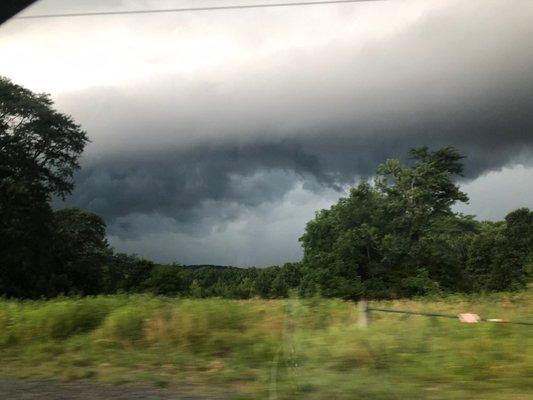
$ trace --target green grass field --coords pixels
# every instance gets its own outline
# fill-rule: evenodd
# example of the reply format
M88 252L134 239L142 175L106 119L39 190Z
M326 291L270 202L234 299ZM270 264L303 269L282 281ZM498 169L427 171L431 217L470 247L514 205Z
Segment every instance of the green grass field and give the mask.
M463 324L453 319L373 313L370 327L364 330L357 327L357 307L354 303L319 299L258 300L236 301L215 299L195 300L123 295L46 301L0 301L0 376L99 381L117 384L147 384L171 389L185 386L194 387L197 393L218 391L238 399L533 399L533 327L507 324ZM475 312L484 317L530 320L533 315L533 288L526 292L470 297L455 297L372 303L376 305L403 309L444 312L448 313Z

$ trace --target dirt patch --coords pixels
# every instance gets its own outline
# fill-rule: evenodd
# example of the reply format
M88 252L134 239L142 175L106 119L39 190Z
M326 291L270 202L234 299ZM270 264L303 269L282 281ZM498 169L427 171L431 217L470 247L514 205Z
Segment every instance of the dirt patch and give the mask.
M147 387L136 387L123 385L119 386L98 383L78 382L62 382L51 380L26 380L6 378L0 378L0 399L13 400L123 400L216 400L226 399L229 397L207 394L198 394L194 387L182 389L182 391L166 389L158 389Z

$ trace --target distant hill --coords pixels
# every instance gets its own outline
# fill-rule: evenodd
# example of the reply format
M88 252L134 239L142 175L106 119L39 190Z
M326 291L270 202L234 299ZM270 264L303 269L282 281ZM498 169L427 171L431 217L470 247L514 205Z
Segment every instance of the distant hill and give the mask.
M200 265L186 265L180 266L183 268L192 270L196 270L202 268L218 269L218 270L222 269L226 269L239 268L237 267L230 266L216 265L202 264Z

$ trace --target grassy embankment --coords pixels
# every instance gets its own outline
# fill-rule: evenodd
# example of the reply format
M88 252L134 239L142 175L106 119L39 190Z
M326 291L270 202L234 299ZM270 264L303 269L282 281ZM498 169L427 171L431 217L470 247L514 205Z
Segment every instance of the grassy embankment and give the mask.
M529 326L487 324L461 324L457 320L375 313L370 327L364 331L357 327L357 309L353 303L330 300L253 300L249 301L172 299L140 296L111 296L91 298L25 302L0 300L0 375L37 378L84 379L125 384L147 383L162 387L194 387L196 391L231 393L231 398L310 399L533 399L533 328ZM476 312L483 316L527 320L533 316L533 291L477 297L452 297L431 300L380 302L380 306L440 312Z

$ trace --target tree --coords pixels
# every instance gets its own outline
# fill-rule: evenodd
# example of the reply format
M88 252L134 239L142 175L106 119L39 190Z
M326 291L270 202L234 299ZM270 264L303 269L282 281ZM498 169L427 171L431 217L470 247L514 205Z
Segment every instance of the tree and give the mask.
M106 293L127 292L140 292L144 287L144 282L149 278L151 273L155 266L153 262L139 257L135 255L130 255L122 253L112 254L112 258L104 265L102 290Z
M15 181L23 180L27 183L39 183L48 193L60 196L70 193L73 188L72 176L79 167L78 159L88 141L86 133L73 121L71 117L56 111L52 108L53 103L48 94L36 94L18 85L14 84L6 78L0 76L0 179L9 179Z
M410 150L412 164L405 166L398 160L389 160L378 167L373 185L364 182L351 189L349 196L342 199L328 210L317 212L315 219L309 222L301 239L304 250L303 266L309 272L302 282L309 288L318 286L323 295L354 299L364 295L376 297L391 297L413 294L419 294L423 291L435 290L437 286L455 287L461 276L460 266L466 256L466 236L475 232L475 224L470 218L455 214L450 207L458 201L469 201L467 197L454 182L454 177L462 174L462 157L454 148L446 148L432 152L426 146Z
M520 208L510 213L505 217L506 225L506 229L505 233L508 239L510 247L515 254L522 267L520 271L518 268L514 268L515 274L513 274L519 286L524 286L528 278L530 278L533 271L533 212L526 208Z
M509 213L504 220L496 223L487 221L481 223L479 234L472 238L468 247L468 255L466 265L466 270L469 282L469 288L473 291L489 291L516 290L524 287L527 279L527 269L531 260L533 245L533 212L526 208L521 208Z
M108 245L106 237L106 225L101 217L93 213L74 208L66 208L54 212L54 221L55 239L54 254L61 269L55 273L60 276L63 286L56 287L55 291L67 293L72 292L86 295L99 293L102 289L102 282L104 267L111 262L112 252Z
M421 230L432 218L448 215L452 215L451 206L458 201L468 202L468 196L460 190L453 180L453 176L462 176L463 166L461 161L464 157L454 148L448 147L432 152L426 147L410 149L409 155L415 164L410 167L404 166L397 160L388 160L378 167L375 182L376 186L387 198L388 210L397 227L412 238L417 239Z
M12 296L33 297L48 294L51 289L51 279L54 275L56 266L50 250L54 247L53 214L49 203L52 196L64 197L73 189L72 176L79 167L78 159L88 141L86 134L70 117L54 110L52 101L48 95L34 93L12 82L6 78L0 77L0 266L0 292Z
M505 218L505 227L503 231L503 239L499 247L495 247L494 251L496 252L489 282L489 289L494 290L514 290L524 288L526 281L527 265L531 260L531 256L533 248L533 213L527 208L521 208L507 214Z
M173 264L171 265L161 265L153 268L148 279L144 281L145 289L155 294L171 296L182 294L187 291L188 287L184 283L183 277L184 273L179 265Z
M466 262L469 242L479 231L479 223L474 220L472 216L468 216L453 214L431 218L420 231L418 240L409 242L404 259L407 268L403 272L408 276L412 276L413 271L425 271L421 276L428 276L430 280L437 282L440 288L446 290L465 290L468 286L465 275L464 266Z
M505 218L506 227L505 230L505 234L510 243L510 246L518 252L525 256L533 250L533 212L524 207L525 208L520 208L509 213Z
M36 297L49 292L49 281L52 271L52 248L53 244L52 211L47 201L47 193L41 186L22 182L8 181L0 179L0 295L19 297Z
M199 284L197 280L193 280L189 287L188 291L188 295L193 298L201 298L202 296L202 289Z

